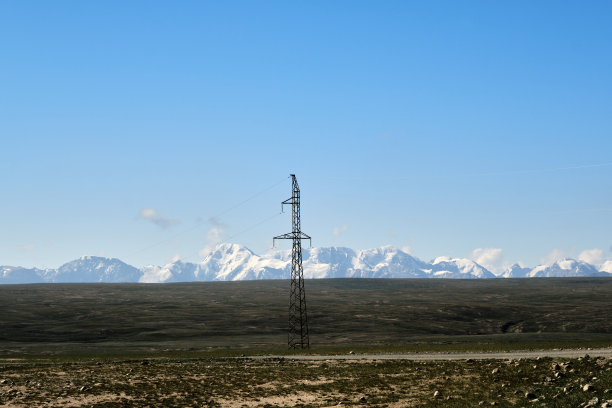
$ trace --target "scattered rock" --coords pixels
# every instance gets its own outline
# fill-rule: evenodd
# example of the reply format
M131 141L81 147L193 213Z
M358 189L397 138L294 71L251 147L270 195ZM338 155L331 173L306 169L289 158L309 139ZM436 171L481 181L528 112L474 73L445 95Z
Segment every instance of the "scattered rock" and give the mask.
M492 374L496 374L499 373L499 368L496 368L492 370Z
M144 359L141 363L141 365L149 365L149 361L145 360Z
M586 392L591 391L593 390L593 386L590 384L585 384L582 388L582 390Z
M599 402L599 400L596 396L589 401L588 402L585 406L585 408L588 407L595 407Z
M485 404L485 402L484 401L480 401L478 405L481 406Z
M356 353L353 351L349 351L348 355L349 353L349 355L353 355Z
M534 399L538 397L532 392L526 392L525 395L526 398L532 400L530 399Z
M0 384L5 384L9 382L5 379L1 379L3 380L0 380Z
M360 402L364 403L366 402L366 398L367 397L363 396L360 398Z
M437 390L433 393L433 397L435 398L439 396L440 396L440 392Z
M552 370L555 371L559 371L560 369L560 368L559 364L555 363L552 366Z

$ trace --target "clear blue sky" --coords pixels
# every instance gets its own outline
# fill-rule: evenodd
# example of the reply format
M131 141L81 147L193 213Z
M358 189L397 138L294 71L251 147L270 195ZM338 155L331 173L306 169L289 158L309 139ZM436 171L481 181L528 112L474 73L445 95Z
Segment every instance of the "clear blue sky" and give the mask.
M441 254L467 258L475 248L502 248L504 261L537 264L552 251L577 257L583 250L600 249L603 259L612 257L612 1L388 1L100 2L19 0L0 2L0 168L2 197L0 207L0 265L54 267L85 254L117 257L136 266L166 263L175 255L197 262L199 250L221 237L263 253L271 246L271 237L291 230L287 214L262 222L275 215L290 192L289 173L295 172L303 190L303 230L312 236L314 246L346 246L358 249L384 245L407 246L424 261ZM261 191L245 205L231 208Z

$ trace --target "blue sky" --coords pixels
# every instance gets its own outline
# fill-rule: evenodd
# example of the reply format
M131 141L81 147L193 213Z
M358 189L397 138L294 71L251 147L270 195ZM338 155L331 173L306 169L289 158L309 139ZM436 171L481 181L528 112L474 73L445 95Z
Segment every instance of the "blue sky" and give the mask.
M358 249L389 245L408 248L424 261L440 255L487 257L493 266L519 261L532 266L552 257L588 254L596 261L612 258L612 24L612 4L608 1L570 1L284 2L155 2L5 1L0 4L0 167L2 186L0 265L54 267L85 254L117 257L136 266L165 263L176 256L197 262L201 250L224 238L263 253L271 246L271 237L290 230L288 214L278 215L280 204L290 193L289 173L297 174L303 197L303 230L312 236L314 246L346 246Z

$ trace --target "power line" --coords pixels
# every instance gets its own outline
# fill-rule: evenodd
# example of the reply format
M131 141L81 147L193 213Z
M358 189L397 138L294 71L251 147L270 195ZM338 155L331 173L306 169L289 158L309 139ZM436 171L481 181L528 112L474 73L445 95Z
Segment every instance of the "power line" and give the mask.
M467 173L456 172L439 174L434 177L440 178L481 177L520 175L529 174L541 174L593 168L606 167L612 166L612 162L606 162L604 163L599 163L560 167L536 169L519 169L495 172ZM376 176L372 177L368 176L361 177L357 176L328 176L327 180L348 181L356 181L369 182L384 181L395 182L419 179L423 176L418 173L414 173L408 176L386 176L382 177Z
M279 212L260 221L254 224L243 230L224 239L211 244L211 246L217 246L227 242L245 233L250 231L267 222L277 217L283 213ZM198 251L198 252L185 258L185 260L192 259L199 255L201 250Z
M206 220L198 220L193 226L172 235L162 240L149 245L143 248L126 255L125 258L127 258L141 253L168 242L179 236L192 231L200 227L205 224ZM276 187L288 179L284 178L283 179L259 191L245 199L227 208L209 219L216 219L240 207L266 192Z
M607 163L589 164L555 168L537 169L515 170L499 172L484 173L468 174L475 176L497 176L514 175L529 174L546 173L563 171L584 169L591 168L612 166L612 161Z

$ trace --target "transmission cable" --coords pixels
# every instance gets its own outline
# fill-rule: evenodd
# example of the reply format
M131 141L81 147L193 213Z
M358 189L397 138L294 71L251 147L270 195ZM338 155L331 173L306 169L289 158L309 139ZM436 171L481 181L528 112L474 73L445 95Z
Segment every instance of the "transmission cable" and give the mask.
M124 259L143 252L167 242L168 242L179 236L196 229L200 227L205 224L206 220L198 220L195 225L184 230L176 233L162 240L147 246L141 249L126 255ZM270 190L276 187L288 179L284 178L283 179L264 189L250 196L246 199L237 203L226 209L214 216L208 219L215 219L232 211L238 208L257 197Z
M230 236L222 240L220 240L212 244L211 247L216 247L229 241L245 233L250 231L267 222L283 214L282 212L279 212L262 220L250 226L245 229ZM196 255L201 258L200 254L201 250L198 250L197 252L187 257L183 258L185 260L192 259L196 258ZM211 254L207 254L204 260L208 259Z

